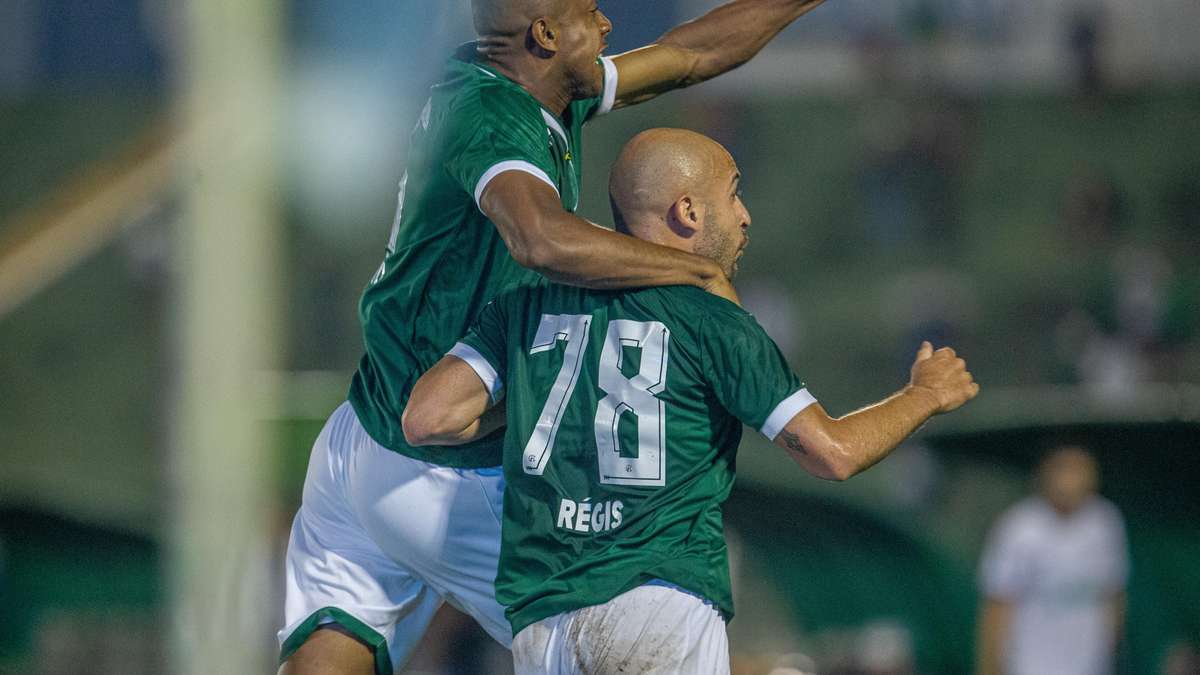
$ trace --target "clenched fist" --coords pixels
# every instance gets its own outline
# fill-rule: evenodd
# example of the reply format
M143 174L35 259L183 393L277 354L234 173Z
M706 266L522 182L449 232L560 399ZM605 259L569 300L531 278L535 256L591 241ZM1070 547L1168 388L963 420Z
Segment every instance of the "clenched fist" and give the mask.
M934 350L930 342L926 341L921 344L911 371L909 389L927 396L936 404L934 413L944 413L954 410L973 398L979 393L979 387L966 367L965 361L957 356L953 348L947 347Z

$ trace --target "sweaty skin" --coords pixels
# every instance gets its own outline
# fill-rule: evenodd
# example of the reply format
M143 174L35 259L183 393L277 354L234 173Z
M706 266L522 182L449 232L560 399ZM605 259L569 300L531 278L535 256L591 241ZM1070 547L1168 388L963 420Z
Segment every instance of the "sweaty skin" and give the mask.
M738 259L748 242L749 214L741 204L738 188L740 176L732 156L718 143L700 134L682 129L651 129L636 135L625 147L614 165L610 180L610 196L617 230L643 240L682 250L687 250L716 262L730 280L736 275ZM705 220L704 228L680 227L688 217L686 210L699 210L697 215ZM683 246L677 239L695 236L695 241ZM731 216L734 227L721 227L727 216ZM734 206L735 210L725 214L724 206ZM685 206L685 210L674 210L676 203Z
M663 233L661 228L672 205L691 187L705 177L715 174L716 154L724 151L718 144L697 133L680 129L651 129L639 134L629 141L612 167L609 188L618 221L617 229L642 239L659 243Z

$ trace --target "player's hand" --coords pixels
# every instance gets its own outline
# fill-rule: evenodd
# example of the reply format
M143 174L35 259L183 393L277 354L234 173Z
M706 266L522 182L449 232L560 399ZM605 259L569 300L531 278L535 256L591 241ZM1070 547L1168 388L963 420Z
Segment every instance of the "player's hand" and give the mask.
M740 300L730 280L723 274L717 274L705 287L705 291L726 299L740 306Z
M934 413L945 413L954 410L973 398L979 393L979 387L966 367L965 361L956 355L955 351L949 346L934 350L930 342L926 341L921 344L912 367L909 389L914 392L928 397L935 406Z

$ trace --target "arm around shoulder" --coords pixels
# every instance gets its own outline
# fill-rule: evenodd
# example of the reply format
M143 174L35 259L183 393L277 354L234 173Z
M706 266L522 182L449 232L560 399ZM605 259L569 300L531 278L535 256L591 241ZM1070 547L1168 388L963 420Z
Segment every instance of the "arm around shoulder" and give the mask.
M719 266L707 258L650 243L600 227L565 210L556 191L538 178L520 171L506 171L495 176L482 191L479 202L480 209L495 224L514 258L521 265L538 272L552 281L589 288L608 289L676 285L690 285L711 290L729 285Z

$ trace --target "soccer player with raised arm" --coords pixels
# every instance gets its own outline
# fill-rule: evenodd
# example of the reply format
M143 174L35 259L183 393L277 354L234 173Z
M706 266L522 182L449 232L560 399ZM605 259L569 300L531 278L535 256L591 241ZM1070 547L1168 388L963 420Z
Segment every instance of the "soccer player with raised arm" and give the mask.
M284 627L279 633L283 674L388 674L403 664L443 600L469 613L496 639L508 646L512 633L493 594L500 533L498 516L502 492L500 436L482 437L453 451L434 452L405 440L400 421L413 384L467 329L485 303L501 292L544 278L597 290L682 284L732 298L733 290L720 267L710 259L613 233L574 215L579 199L582 127L594 116L717 76L747 61L788 24L817 5L821 0L734 0L665 34L657 43L616 57L601 57L611 25L594 0L472 0L477 39L449 59L442 82L434 86L414 130L386 255L359 303L366 351L351 385L347 403L334 412L315 442L288 549Z
M733 485L735 456L745 422L787 450L804 469L824 479L843 480L876 463L933 414L951 411L975 396L979 388L952 349L921 344L907 386L884 401L837 419L830 417L795 374L753 316L729 301L688 285L616 291L543 284L502 293L482 311L476 325L416 384L402 420L412 444L458 444L488 434L497 423L487 412L506 404L502 549L496 591L514 630L513 654L517 675L660 673L707 675L730 672L724 623L733 613L721 508ZM710 258L732 277L746 243L750 217L740 199L736 164L719 144L691 131L659 129L640 133L623 150L612 172L610 187L617 228L637 238Z

